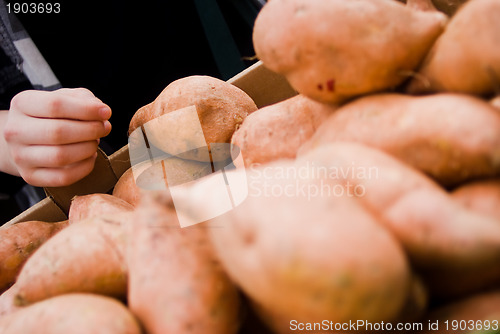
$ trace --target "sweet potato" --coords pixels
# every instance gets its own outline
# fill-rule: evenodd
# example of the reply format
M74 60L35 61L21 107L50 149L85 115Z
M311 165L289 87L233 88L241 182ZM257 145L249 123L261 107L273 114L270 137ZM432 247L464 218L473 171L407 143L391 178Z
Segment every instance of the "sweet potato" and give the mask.
M3 292L0 296L0 318L8 314L10 314L16 311L22 307L16 304L16 295L17 293L16 286L15 284L12 286L7 290Z
M360 0L356 1L334 0L273 0L265 5L259 13L254 25L253 40L257 57L271 70L285 75L292 87L300 93L321 102L338 103L355 96L390 89L403 83L411 72L415 70L442 31L447 20L446 15L440 13L417 11L395 1L377 0Z
M500 82L500 44L498 40L498 31L500 31L500 21L498 17L500 13L500 3L496 0L476 0L465 3L450 21L444 33L440 36L424 61L416 76L411 81L406 90L411 93L438 92L446 91L476 94L489 94L494 93Z
M500 223L500 178L489 179L472 182L461 186L455 189L452 193L453 198L464 206L474 211L490 216L495 219Z
M485 270L491 266L496 266L500 257L500 225L492 218L478 214L456 203L445 190L421 173L405 164L381 151L355 143L339 142L322 146L298 158L298 165L333 172L321 177L330 182L348 184L353 189L359 188L362 195L357 197L371 212L380 216L380 220L404 246L415 267L421 270Z
M133 166L122 175L115 186L113 191L113 195L122 199L135 206L137 206L144 190L164 189L168 187L193 181L211 173L213 168L218 168L218 163L212 164L208 162L192 161L173 157L162 159L153 163L148 161Z
M311 137L318 127L326 118L330 114L335 111L336 107L320 103L301 95L297 95L284 101L262 108L248 116L240 127L234 134L231 142L242 156L245 165L260 164L283 158L294 158L300 146Z
M97 218L90 218L77 224L73 224L59 233L42 246L27 261L19 274L15 286L17 291L16 298L17 305L25 305L65 293L76 292L88 292L124 298L126 294L127 272L125 257L125 251L127 239L126 230L122 225L128 223L129 215L126 213L116 214L110 216Z
M28 221L15 224L8 227L0 228L0 293L7 289L10 285L14 283L17 275L25 262L31 254L50 238L68 225L67 221L52 223L37 221Z
M123 304L111 298L107 297L89 294L68 294L45 300L20 310L13 314L0 318L0 333L5 334L38 333L36 334L90 334L141 334L140 325Z
M425 334L438 333L462 334L469 333L497 333L500 329L500 291L493 291L474 295L468 297L440 307L432 311L422 322L424 331L419 332ZM431 323L433 326L428 328Z
M216 259L206 233L206 228L199 225L187 228L180 228L171 200L167 195L148 191L136 210L134 224L130 225L131 237L128 250L129 284L128 300L130 308L141 322L148 333L192 333L215 334L236 333L239 326L239 297L237 289L227 276Z
M418 10L429 11L435 11L437 10L432 1L430 0L407 0L406 3L408 7L413 8Z
M500 110L500 95L490 100L490 104L494 107Z
M88 218L98 217L98 216L124 212L133 210L133 206L121 199L111 195L96 193L97 194L92 194L80 196L75 196L72 200L69 210L69 214L68 216L70 224L84 220Z
M193 160L204 161L209 161L209 154L214 161L225 160L230 156L230 152L222 146L213 147L213 143L230 143L232 135L248 114L258 109L252 99L242 90L231 84L209 76L189 76L170 83L153 102L150 107L140 109L132 118L129 128L129 135L142 126L150 143L170 154Z
M394 319L400 312L407 297L410 279L409 267L401 246L390 233L377 222L377 218L364 208L353 198L321 196L315 197L284 195L277 197L266 193L266 189L292 189L296 184L294 179L268 180L262 174L251 181L255 190L243 203L232 211L213 219L211 223L215 225L210 231L218 256L231 277L249 297L265 309L277 314L288 322L293 319L311 322L326 319L335 322L363 319L371 321L386 321ZM286 166L281 162L265 167L278 169Z
M426 173L444 185L448 186L457 184L473 178L496 175L500 174L500 113L483 100L468 95L443 93L420 97L415 97L399 94L379 94L360 98L340 108L325 121L301 150L306 151L327 143L339 141L350 141L359 142L382 150Z
M134 177L132 167L128 168L120 177L115 185L113 189L112 195L125 201L135 207L139 203L141 195L141 191L139 187L137 187Z

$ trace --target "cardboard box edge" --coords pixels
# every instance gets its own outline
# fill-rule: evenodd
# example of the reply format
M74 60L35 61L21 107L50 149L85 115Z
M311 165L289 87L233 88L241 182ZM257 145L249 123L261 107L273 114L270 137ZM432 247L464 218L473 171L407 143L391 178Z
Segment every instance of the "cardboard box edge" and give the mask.
M67 216L59 207L50 197L46 197L46 198L24 211L1 226L0 228L7 228L7 227L17 223L33 220L38 220L50 222L57 222L62 221L67 219Z

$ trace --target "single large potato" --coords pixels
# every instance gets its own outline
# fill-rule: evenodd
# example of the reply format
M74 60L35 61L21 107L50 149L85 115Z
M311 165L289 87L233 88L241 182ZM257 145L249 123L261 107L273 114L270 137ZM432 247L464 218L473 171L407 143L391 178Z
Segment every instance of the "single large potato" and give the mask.
M281 102L262 108L248 116L232 137L232 144L236 146L236 150L242 155L245 166L249 167L253 164L261 164L284 158L294 159L301 145L311 137L319 126L328 116L336 110L337 106L323 104L302 95L298 95Z
M273 0L266 4L259 13L254 25L253 38L256 54L269 69L286 76L292 87L300 93L322 102L337 103L355 96L393 88L403 83L418 66L443 30L447 17L444 13L417 11L393 0L358 0L354 1L336 0Z
M251 193L244 203L234 210L212 220L215 227L210 230L217 253L228 273L250 298L267 309L292 319L307 321L319 321L326 319L337 322L361 319L373 321L389 321L399 315L408 296L410 276L407 260L400 244L370 213L352 198L320 196L309 199L301 196L273 196L265 189L287 189L293 192L295 180L280 180L276 182L262 178L262 187L255 185L261 193Z
M445 31L438 39L424 61L418 73L409 84L407 92L418 93L442 91L447 91L486 95L494 93L498 89L500 82L500 43L498 38L500 29L500 2L496 0L476 0L465 3L450 21Z
M341 107L324 122L312 137L300 150L306 151L328 143L340 141L351 141L361 143L384 151L427 174L446 186L455 185L473 178L492 176L500 174L500 113L487 102L475 97L462 94L443 93L419 97L415 97L401 94L378 94L360 98Z
M129 128L129 135L141 126L149 143L170 154L183 158L201 161L218 161L227 159L230 155L229 145L213 145L225 143L229 144L233 133L248 115L257 109L253 100L243 91L230 83L208 76L189 76L170 83L152 103L138 110L131 120Z
M51 298L21 309L12 314L0 318L0 333L5 334L20 334L27 333L50 334L87 334L91 333L100 334L138 334L142 332L139 322L135 319L126 306L114 299L93 294L68 294Z

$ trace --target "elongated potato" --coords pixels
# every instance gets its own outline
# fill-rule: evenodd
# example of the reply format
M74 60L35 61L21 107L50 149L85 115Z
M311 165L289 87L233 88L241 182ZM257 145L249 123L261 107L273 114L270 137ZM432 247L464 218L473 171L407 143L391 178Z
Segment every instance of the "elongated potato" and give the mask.
M128 300L130 308L150 334L177 333L223 334L236 333L239 327L239 296L236 288L222 269L214 254L208 238L206 228L199 225L188 228L181 228L171 201L166 194L147 193L136 210L134 224L130 225L131 237L128 250L129 286Z
M409 267L401 246L391 234L354 198L329 196L307 197L294 194L295 179L268 180L262 174L251 181L254 189L243 203L231 211L210 221L215 227L209 230L218 255L229 274L248 296L265 309L280 314L289 321L293 319L312 322L326 319L337 322L361 319L373 321L386 321L395 319L401 311L408 295L410 278ZM271 189L291 192L274 197ZM287 166L271 164L266 168L279 168Z
M15 284L5 291L0 295L0 318L4 316L12 313L16 311L22 307L16 304L16 295L17 293Z
M167 153L191 160L209 161L210 156L213 161L226 160L230 155L230 151L222 146L214 146L213 143L230 143L232 134L248 115L258 109L252 99L243 91L230 83L208 76L191 76L176 80L166 87L150 106L141 108L131 121L129 128L129 135L142 126L149 141L154 145Z
M465 184L455 189L451 195L455 200L471 210L490 216L495 219L500 223L500 178L493 179L489 179L477 181Z
M411 93L438 92L446 91L476 94L489 94L494 93L500 82L500 43L498 43L498 31L500 31L500 21L498 17L500 13L500 3L496 0L476 0L465 3L449 22L444 33L439 38L427 56L418 72L409 85L407 90Z
M357 142L380 149L426 173L444 185L454 185L470 179L500 174L500 113L483 100L462 94L438 94L420 97L415 97L399 94L379 94L358 99L340 108L325 121L301 150L306 151L330 142L343 141Z
M15 313L0 318L0 333L5 334L35 333L40 334L87 334L91 333L100 334L141 334L140 325L123 304L118 301L108 297L89 294L68 294L49 299L21 309Z
M134 210L132 205L117 197L107 194L102 194L98 193L96 194L92 194L80 196L75 196L72 200L69 210L69 223L72 224L76 222L82 221L88 218L98 217L98 216L124 212Z
M338 103L355 96L389 89L397 86L407 79L409 74L416 69L442 30L447 19L443 13L417 11L395 1L377 0L360 0L356 1L334 0L273 0L266 4L259 13L254 25L253 38L256 54L269 69L286 76L292 87L300 93L321 102Z
M15 284L16 290L16 301L18 305L26 305L58 295L74 292L87 292L101 294L121 298L126 297L127 275L127 270L125 258L125 251L127 239L126 230L122 225L129 222L128 213L116 214L110 216L98 218L90 218L77 224L73 224L59 233L39 248L37 252L30 257L22 269Z
M28 221L19 223L6 227L0 229L0 293L7 289L10 285L14 283L17 275L25 262L31 255L35 251L45 242L50 238L68 225L67 221L52 223L37 221Z
M253 164L261 164L283 158L294 158L300 146L312 136L318 127L329 115L335 111L336 106L331 106L314 101L302 95L298 95L283 101L260 109L248 116L240 127L234 134L231 142L242 155L245 166L249 167Z
M323 173L316 177L332 182L347 184L354 191L358 189L358 199L372 212L379 214L382 222L403 245L414 266L421 270L484 270L497 265L500 254L500 226L494 219L477 213L466 208L455 202L447 192L423 174L383 152L360 144L349 142L336 142L319 148L299 157L299 166L309 166Z

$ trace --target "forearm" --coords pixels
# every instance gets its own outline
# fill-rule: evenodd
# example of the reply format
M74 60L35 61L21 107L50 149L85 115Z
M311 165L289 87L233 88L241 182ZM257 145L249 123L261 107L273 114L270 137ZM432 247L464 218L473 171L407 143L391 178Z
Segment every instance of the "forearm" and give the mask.
M16 176L20 176L18 171L11 158L7 144L7 143L3 135L3 131L7 120L8 114L8 110L0 110L0 172L11 174Z

